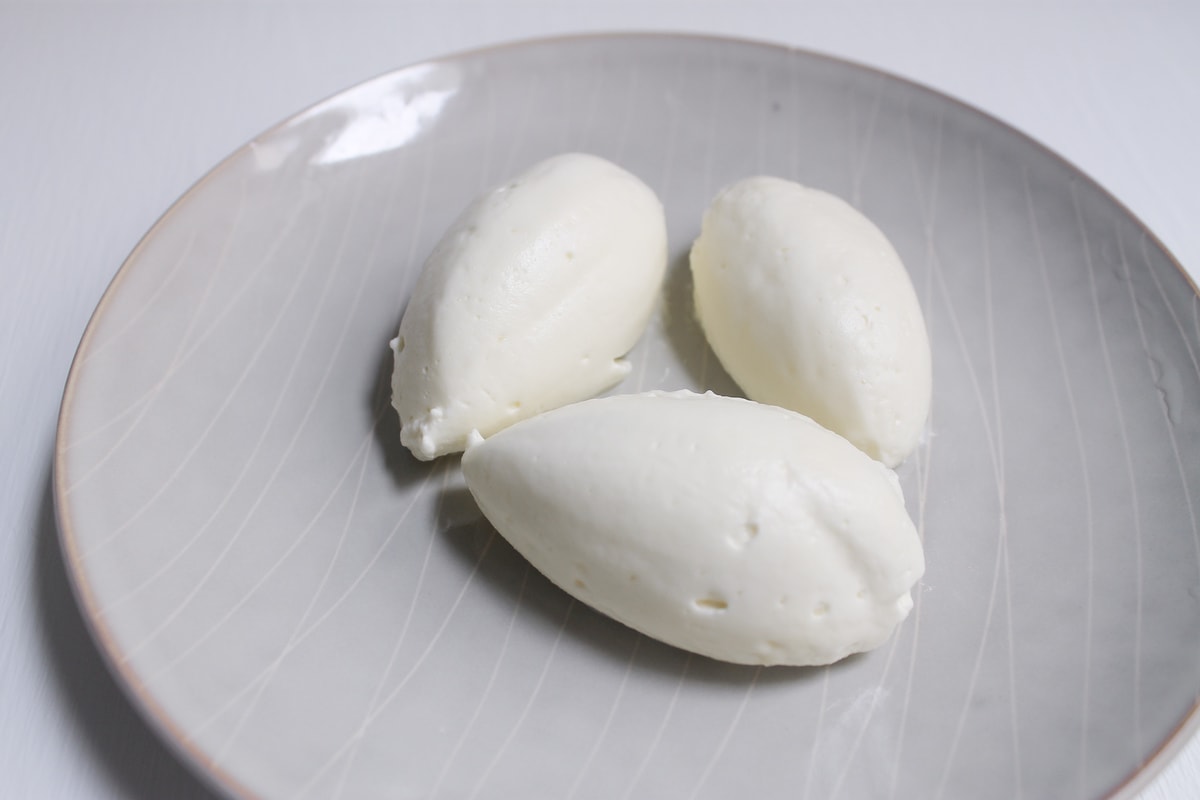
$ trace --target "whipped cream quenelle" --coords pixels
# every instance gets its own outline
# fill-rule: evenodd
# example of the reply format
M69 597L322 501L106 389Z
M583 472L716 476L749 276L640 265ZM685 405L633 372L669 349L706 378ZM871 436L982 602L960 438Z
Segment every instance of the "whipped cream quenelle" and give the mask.
M667 234L662 206L652 190L632 174L599 157L567 153L541 162L515 179L476 200L445 233L424 265L392 346L395 356L391 400L401 419L401 442L423 461L463 449L472 429L487 436L520 420L596 394L618 383L631 368L621 357L637 342L655 306L667 263Z
M711 203L690 256L697 316L716 355L729 373L750 398L804 413L889 466L897 465L915 448L923 432L931 401L931 360L929 340L917 296L901 260L882 232L849 204L830 194L774 177L752 177L724 189Z
M840 437L795 412L742 399L683 391L616 396L585 401L540 415L470 445L461 461L469 488L486 517L517 550L559 587L600 611L652 637L699 654L734 663L809 665L826 664L882 644L912 607L911 589L925 571L922 547L894 473Z

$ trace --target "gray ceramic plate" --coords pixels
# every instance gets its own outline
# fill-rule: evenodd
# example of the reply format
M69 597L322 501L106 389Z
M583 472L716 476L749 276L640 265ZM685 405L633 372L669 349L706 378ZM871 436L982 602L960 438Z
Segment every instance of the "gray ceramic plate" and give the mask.
M107 292L83 339L63 403L55 481L63 542L82 605L105 654L147 717L185 756L230 793L268 797L888 798L1093 797L1135 789L1188 723L1200 688L1200 547L1194 503L1200 500L1200 318L1195 294L1173 261L1135 219L1087 178L1018 132L936 93L870 70L773 46L682 36L604 36L523 44L433 61L374 79L310 109L238 150L179 201L140 243ZM470 198L541 158L567 149L595 152L628 167L658 191L668 211L673 264L660 313L632 355L635 370L618 391L689 387L736 393L693 323L685 254L706 203L723 184L758 172L788 176L846 197L886 230L912 272L934 340L935 388L929 439L901 470L911 511L926 539L928 567L912 616L882 649L824 670L726 666L652 642L572 601L529 568L492 530L466 495L455 459L422 465L401 450L387 392L388 347L416 274L437 237Z

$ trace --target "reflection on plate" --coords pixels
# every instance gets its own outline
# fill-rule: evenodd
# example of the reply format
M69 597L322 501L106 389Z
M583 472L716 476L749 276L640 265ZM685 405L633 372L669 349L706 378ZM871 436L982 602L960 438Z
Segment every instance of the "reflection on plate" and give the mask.
M64 547L82 604L104 651L146 715L186 756L231 792L268 797L787 797L791 798L1097 796L1135 785L1189 715L1200 688L1200 546L1193 498L1200 500L1200 315L1195 294L1169 257L1135 219L1085 177L1018 133L942 96L868 69L766 45L679 36L600 36L516 45L431 62L380 77L314 107L245 146L193 188L141 242L102 301L80 348L64 401L55 481ZM595 152L637 173L661 195L668 213L673 263L661 313L631 356L635 369L618 391L683 387L736 394L693 323L685 255L707 201L723 184L757 172L786 176L845 196L887 232L912 272L934 341L935 391L930 437L900 473L927 546L928 569L912 616L881 650L826 669L755 669L718 664L650 641L572 601L529 568L478 515L453 459L418 464L402 450L388 400L389 341L425 254L470 197L541 158L567 149Z

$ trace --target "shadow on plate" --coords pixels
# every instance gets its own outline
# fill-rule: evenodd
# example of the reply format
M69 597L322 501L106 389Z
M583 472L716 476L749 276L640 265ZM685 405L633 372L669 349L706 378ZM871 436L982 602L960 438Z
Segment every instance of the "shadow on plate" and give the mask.
M478 564L477 581L501 603L514 604L519 592L521 614L517 624L535 624L554 632L565 624L564 635L574 637L601 657L626 665L637 648L633 669L678 679L686 666L688 681L732 688L745 688L757 676L757 685L799 683L817 678L823 673L817 668L779 666L761 670L753 666L730 664L695 655L647 637L577 601L539 573L499 535L479 511L469 492L462 488L445 489L440 500L443 519L451 522L442 528L442 537L453 555L472 565ZM856 657L839 662L848 663Z
M98 761L122 796L133 798L166 798L214 800L220 797L200 781L152 731L118 685L101 656L75 601L57 534L51 477L47 477L36 530L36 601L41 640L50 668L50 676L68 705L68 713Z
M669 263L663 289L663 333L689 378L704 391L710 390L719 395L744 398L744 393L724 369L709 343L695 315L693 297L693 284L688 251L684 251Z
M414 457L408 449L401 444L399 417L391 405L391 379L393 368L393 353L386 344L399 328L399 317L391 328L379 339L380 351L372 382L367 392L368 411L375 422L374 435L383 453L386 470L393 480L397 488L405 488L425 478L428 471L434 468L434 462L423 462Z

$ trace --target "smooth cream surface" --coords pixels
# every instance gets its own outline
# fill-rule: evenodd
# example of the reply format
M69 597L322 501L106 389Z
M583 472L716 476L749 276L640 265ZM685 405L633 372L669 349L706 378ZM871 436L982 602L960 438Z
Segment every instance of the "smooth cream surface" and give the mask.
M632 174L601 158L580 153L552 157L474 202L446 232L426 262L393 342L392 402L401 419L401 442L423 461L463 449L472 429L487 435L535 414L592 396L618 383L631 368L620 358L632 348L643 331L654 308L666 269L667 237L663 208L652 190Z
M923 550L894 473L841 438L798 413L741 399L681 392L647 393L594 399L554 410L483 439L475 438L461 462L471 494L497 530L544 575L581 601L650 636L693 652L734 663L823 665L882 644L912 607L911 589L924 572Z
M690 255L696 313L712 348L729 374L752 399L798 411L845 437L873 457L894 467L918 445L929 413L932 391L930 346L922 312L908 274L894 248L876 226L847 203L833 195L778 178L754 176L726 188L712 201Z

